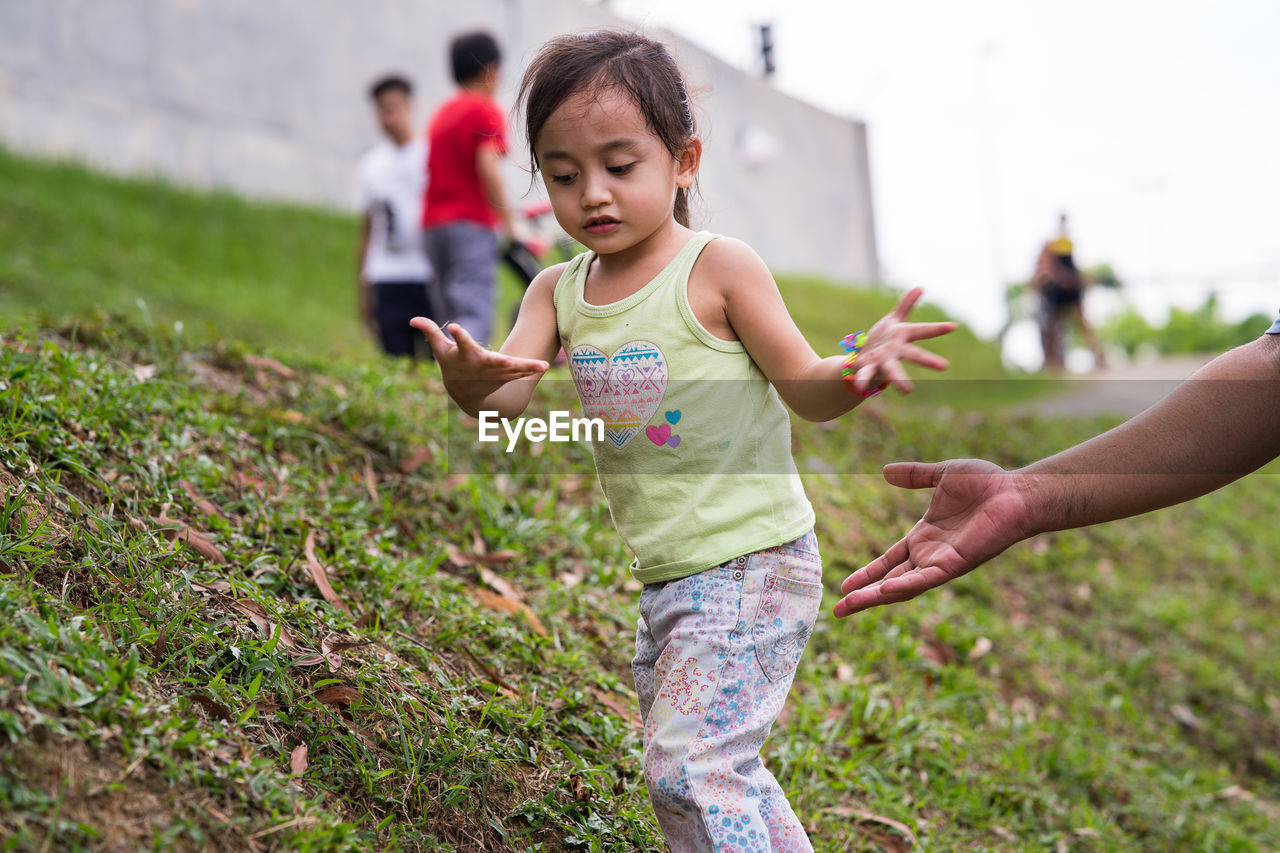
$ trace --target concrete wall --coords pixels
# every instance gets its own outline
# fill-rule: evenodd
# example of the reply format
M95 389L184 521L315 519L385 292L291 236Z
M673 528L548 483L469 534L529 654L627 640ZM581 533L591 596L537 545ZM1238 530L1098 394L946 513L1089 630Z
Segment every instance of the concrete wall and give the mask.
M508 105L524 63L542 41L561 32L627 24L597 5L577 0L360 0L3 0L0 4L0 142L17 150L72 157L114 172L162 175L188 185L351 208L355 202L354 162L377 138L365 92L368 81L390 68L405 71L417 81L420 119L450 91L446 42L457 31L483 26L497 34L506 52L504 95ZM865 127L784 95L691 45L664 33L652 33L671 44L694 89L705 147L700 202L695 203L695 224L747 240L776 270L817 273L843 279L871 280L878 276ZM513 197L530 189L526 152L513 126L513 162L508 177Z

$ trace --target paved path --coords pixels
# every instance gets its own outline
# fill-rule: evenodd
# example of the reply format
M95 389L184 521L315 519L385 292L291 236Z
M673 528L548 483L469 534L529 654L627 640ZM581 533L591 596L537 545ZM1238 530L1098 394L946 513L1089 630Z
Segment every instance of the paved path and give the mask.
M1016 409L1048 416L1082 416L1113 415L1130 417L1140 412L1168 393L1175 386L1212 358L1212 354L1166 357L1154 361L1123 365L1095 374L1064 377L1061 381L1062 390Z

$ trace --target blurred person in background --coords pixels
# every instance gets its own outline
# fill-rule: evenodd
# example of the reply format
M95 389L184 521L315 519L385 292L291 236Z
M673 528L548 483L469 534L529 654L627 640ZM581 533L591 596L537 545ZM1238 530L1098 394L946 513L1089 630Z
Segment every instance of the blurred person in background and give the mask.
M1096 368L1106 368L1106 360L1096 336L1087 322L1083 312L1083 299L1086 283L1085 276L1078 270L1073 256L1074 246L1067 232L1067 214L1061 213L1059 220L1059 232L1057 237L1044 245L1038 258L1032 280L1032 288L1039 297L1038 316L1045 369L1056 371L1066 370L1065 352L1066 320L1073 320L1079 328L1082 336L1093 354Z
M499 88L501 53L496 40L488 32L478 31L458 35L450 44L451 70L459 90L436 110L428 125L427 182L423 217L428 255L438 276L433 295L448 319L463 327L475 341L489 342L494 320L499 229L513 239L517 239L515 222L503 190L500 168L507 151L505 115L493 98Z
M411 317L423 315L445 321L429 300L428 288L432 272L423 241L421 207L425 182L426 147L422 139L414 135L412 84L407 78L393 73L376 80L370 89L379 127L386 137L360 159L359 172L362 211L358 271L358 305L362 319L388 355L431 358L429 349L420 345L420 336L408 325Z

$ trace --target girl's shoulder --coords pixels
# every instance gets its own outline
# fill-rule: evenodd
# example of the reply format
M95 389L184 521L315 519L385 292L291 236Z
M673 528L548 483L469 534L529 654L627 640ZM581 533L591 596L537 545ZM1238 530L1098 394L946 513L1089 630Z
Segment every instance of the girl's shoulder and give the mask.
M718 264L727 264L756 262L763 264L758 255L748 244L737 238L717 234L714 239L710 239L702 250L701 257Z
M565 261L549 266L541 270L530 284L528 289L547 296L551 298L553 303L558 300L561 290L561 285L566 283L567 277L565 273L580 262L580 255Z
M736 238L722 236L709 242L703 249L691 274L691 281L696 278L698 286L727 291L731 290L739 291L764 284L775 287L771 273L761 257L746 243Z

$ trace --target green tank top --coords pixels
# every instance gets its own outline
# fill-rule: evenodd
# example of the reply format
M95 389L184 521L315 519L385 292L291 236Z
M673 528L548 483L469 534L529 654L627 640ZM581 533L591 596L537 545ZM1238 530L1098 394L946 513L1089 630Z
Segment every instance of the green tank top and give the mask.
M696 319L687 298L688 276L701 250L718 235L703 232L695 235L656 277L633 295L609 305L589 305L583 298L585 279L595 253L585 252L571 261L553 291L558 328L585 416L604 420L604 440L592 443L597 472L619 534L637 558L631 569L637 581L649 583L685 577L744 554L792 541L813 527L814 516L790 453L790 420L779 395L739 342L722 340L709 333Z

